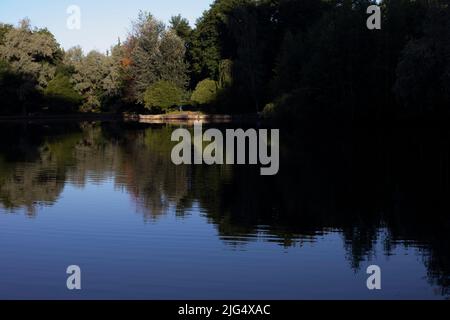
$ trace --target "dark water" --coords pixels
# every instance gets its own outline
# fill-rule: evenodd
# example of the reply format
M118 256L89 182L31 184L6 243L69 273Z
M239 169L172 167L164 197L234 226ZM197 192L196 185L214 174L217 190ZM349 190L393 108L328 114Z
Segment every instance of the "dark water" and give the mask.
M260 177L258 166L173 166L170 160L172 126L116 123L98 123L0 124L0 298L34 298L67 299L76 298L195 299L406 299L445 299L450 297L450 230L449 163L450 135L444 132L403 130L357 133L298 134L296 139L282 133L280 174L275 177ZM78 264L82 270L82 290L77 293L66 289L66 267ZM366 268L374 263L382 268L382 291L368 291Z

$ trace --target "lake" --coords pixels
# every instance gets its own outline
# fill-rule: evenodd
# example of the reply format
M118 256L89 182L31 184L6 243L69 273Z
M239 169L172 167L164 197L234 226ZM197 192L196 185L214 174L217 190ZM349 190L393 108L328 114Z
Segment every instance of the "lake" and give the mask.
M360 130L356 132L288 133L280 131L280 170L277 176L260 176L260 166L207 165L175 166L171 161L171 134L177 125L158 125L118 122L56 122L0 123L0 299L342 299L448 299L450 295L450 175L449 167L450 133L434 130ZM71 265L81 266L82 291L68 291L66 268ZM367 288L367 267L378 264L382 271L382 289L372 291Z

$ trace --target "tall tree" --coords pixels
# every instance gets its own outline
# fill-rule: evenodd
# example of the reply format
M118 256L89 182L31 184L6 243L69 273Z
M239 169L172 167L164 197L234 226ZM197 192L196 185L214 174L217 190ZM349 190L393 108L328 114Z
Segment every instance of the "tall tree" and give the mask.
M250 99L254 106L254 111L259 112L260 108L261 98L264 86L263 82L264 70L262 53L264 50L264 44L260 35L259 25L256 11L256 7L252 5L245 6L234 9L228 18L228 25L232 33L237 45L236 59L234 63L234 80L236 85L243 93L247 93L250 97Z
M215 0L210 9L204 12L201 18L198 19L195 30L192 35L192 41L190 49L191 60L191 65L193 76L197 82L207 78L218 80L219 74L219 65L221 60L232 58L235 51L235 45L234 40L227 26L227 19L228 15L231 11L239 6L253 1L249 0Z
M187 43L188 42L190 41L190 37L192 32L192 28L191 28L188 20L180 15L179 15L171 17L169 22L170 24L170 29L174 30L177 36Z
M80 52L78 48L70 51L69 55L74 67L75 71L72 78L76 90L86 99L81 109L82 112L97 112L101 110L101 101L104 85L104 81L108 74L108 70L106 62L106 57L102 54L96 51L91 51L85 56L79 56Z
M129 72L131 80L132 93L136 101L140 103L144 102L144 93L151 85L161 80L169 80L180 88L184 89L187 83L187 66L184 58L186 50L184 41L171 30L167 30L162 22L158 21L150 13L141 12L137 21L133 23L133 30L128 39L126 45L129 49L130 54L129 58L130 62Z

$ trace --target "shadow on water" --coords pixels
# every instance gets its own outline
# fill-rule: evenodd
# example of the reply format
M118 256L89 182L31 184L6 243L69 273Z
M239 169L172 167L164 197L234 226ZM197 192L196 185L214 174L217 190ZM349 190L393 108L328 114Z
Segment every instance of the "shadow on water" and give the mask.
M329 134L304 134L281 138L281 170L277 176L261 178L258 166L174 166L170 160L172 145L170 137L174 127L167 125L145 125L133 123L107 122L101 123L11 124L2 124L0 131L0 204L7 212L24 209L30 217L36 217L38 207L55 205L67 183L82 188L89 182L99 184L112 178L115 186L126 191L147 222L155 222L174 208L177 215L182 218L195 206L201 206L209 222L216 227L222 240L229 245L239 247L256 240L261 233L266 235L265 239L286 247L294 246L305 241L311 241L331 231L339 231L344 237L348 259L354 269L361 269L361 263L374 252L376 242L384 242L384 254L389 255L396 246L414 247L421 253L431 283L439 285L443 295L450 295L450 230L449 163L450 137L448 131L386 130Z

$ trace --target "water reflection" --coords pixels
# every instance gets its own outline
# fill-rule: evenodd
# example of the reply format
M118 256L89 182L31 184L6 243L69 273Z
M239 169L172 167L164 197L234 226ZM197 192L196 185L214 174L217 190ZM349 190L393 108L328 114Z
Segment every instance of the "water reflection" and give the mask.
M324 236L337 232L343 237L349 263L356 270L374 253L376 244L383 243L383 255L388 256L399 246L417 248L427 269L429 281L441 288L443 297L450 294L449 144L449 133L405 130L384 130L380 132L351 132L336 134L293 134L282 137L280 173L275 177L260 176L258 166L174 166L170 160L172 126L110 122L102 123L0 124L0 203L7 213L24 209L29 217L36 217L38 207L55 205L67 185L82 189L89 183L98 184L111 180L115 188L127 193L146 222L157 222L159 218L173 212L181 219L199 206L206 215L206 219L217 228L221 241L237 249L261 238L287 248L313 242Z

